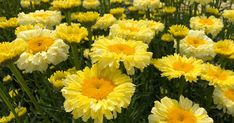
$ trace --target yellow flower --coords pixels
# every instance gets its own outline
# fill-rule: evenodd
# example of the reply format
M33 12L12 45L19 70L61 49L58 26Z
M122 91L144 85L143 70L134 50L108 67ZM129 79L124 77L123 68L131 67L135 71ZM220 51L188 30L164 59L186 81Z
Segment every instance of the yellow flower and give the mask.
M133 6L129 6L128 9L130 12L136 12L137 10L137 8Z
M13 80L11 76L9 75L5 75L7 76L4 76L2 80L4 84L6 84L11 81Z
M163 9L164 13L168 14L172 14L176 12L176 7L170 6L167 7L166 5Z
M222 41L218 41L214 46L214 50L217 54L226 55L224 56L229 56L233 54L234 54L234 41L232 40L226 39Z
M160 0L133 0L133 6L137 8L139 10L145 10L143 11L150 9L150 10L154 10L158 8L160 8L161 4Z
M80 27L80 24L78 24L72 23L71 25L67 25L66 23L62 24L61 24L56 27L56 33L58 37L70 43L79 43L88 36L88 32L86 28L82 27Z
M213 59L215 57L216 53L215 53L213 48L214 44L214 42L208 36L207 37L203 31L194 30L190 30L188 34L185 38L180 41L180 53L187 56L188 57L193 57L204 60L204 61Z
M161 40L165 41L166 42L173 42L174 41L174 37L170 34L168 33L166 33L162 35Z
M124 14L125 10L124 8L118 7L119 8L114 8L110 9L110 14L118 16L122 16L120 15Z
M0 28L4 28L17 27L19 24L17 20L17 18L11 18L7 20L5 17L0 17Z
M0 123L6 123L10 122L13 118L9 116L4 116L0 118Z
M22 40L21 39L18 39L14 40L14 41L10 43L8 42L4 42L0 43L0 64L4 64L2 63L9 61L7 60L12 60L18 56L25 51L27 47L26 43Z
M80 6L81 4L81 0L53 0L53 2L51 4L53 8L53 9L60 10L65 9L69 9Z
M74 118L76 119L81 117L84 122L91 118L94 119L94 123L103 123L103 119L104 117L109 120L117 117L117 113L121 113L121 108L127 108L131 101L131 98L135 90L135 86L129 76L122 74L120 70L114 69L99 69L97 65L95 65L91 68L86 67L83 71L79 71L75 74L68 76L64 83L66 83L64 88L62 89L62 93L65 98L64 107L67 112L72 112Z
M169 31L174 37L178 38L182 38L186 36L188 34L189 30L186 26L182 25L173 25L169 27Z
M63 82L69 74L69 72L63 71L57 71L53 73L53 74L48 80L55 88L62 89L60 88L64 87L64 83Z
M201 5L205 5L209 3L213 2L213 0L190 0L191 2L195 2L201 4Z
M99 0L84 0L83 3L83 7L87 9L94 9L98 8L98 7L100 4Z
M224 10L223 15L223 17L227 19L231 22L234 23L234 10Z
M161 23L153 21L141 20L142 21L126 20L121 20L111 26L110 29L110 34L108 34L112 37L119 37L130 40L137 40L142 41L149 44L154 37L156 33L163 30L164 29L164 25Z
M20 56L16 63L17 63L18 68L22 70L25 70L25 72L29 72L38 71L42 72L46 70L49 64L57 65L59 63L66 60L68 57L69 50L69 46L63 42L63 40L56 38L55 37L55 32L47 29L34 29L36 30L31 30L22 32L17 35L17 39L23 39L25 43L27 43L28 46L26 51L20 55Z
M33 25L32 24L28 24L26 25L21 25L15 29L15 34L17 35L21 32L29 30L33 30L39 28L43 28L45 27L41 24L37 24Z
M152 58L152 54L151 52L147 52L148 45L140 41L130 40L126 40L116 37L112 39L104 38L100 38L95 41L91 50L91 51L90 55L93 63L99 63L101 67L106 68L106 67L110 67L119 68L120 64L119 62L123 62L123 63L128 74L134 74L134 67L143 70L146 66L150 64L151 56Z
M174 78L179 78L183 76L185 77L185 80L190 82L197 81L197 77L201 74L202 66L203 68L202 63L203 63L202 60L198 60L192 57L188 58L184 56L181 56L177 54L173 54L175 55L169 55L160 59L155 60L153 61L153 65L157 68L162 72L161 76L167 77L170 80Z
M123 0L110 0L110 3L113 4L119 4L123 2Z
M201 30L205 31L206 34L210 34L214 37L218 35L217 34L221 31L222 31L224 25L223 24L222 20L214 17L215 16L211 16L207 18L206 16L195 16L197 17L192 17L190 20L190 27L195 30Z
M219 10L216 8L211 7L207 7L206 10L206 12L210 14L217 15L219 14Z
M9 94L11 98L17 96L18 94L18 90L13 90L9 91L8 95Z
M234 116L234 107L233 109L234 105L234 88L232 84L232 87L227 87L219 88L221 87L216 87L213 93L213 96L214 104L216 104L218 109L223 109L224 112L229 114L233 116Z
M117 20L113 15L109 14L103 14L105 15L99 18L98 19L96 23L93 27L93 28L98 29L96 28L101 29L107 30L105 29L107 29L117 21Z
M203 108L199 107L199 105L193 102L187 98L180 96L179 101L166 97L162 98L159 103L159 101L155 101L154 107L152 108L151 113L148 118L149 119L149 123L213 123L213 119L208 116L206 110Z
M40 23L41 24L45 26L52 27L60 23L62 19L61 14L61 12L57 11L52 11L46 10L48 11L41 10L37 10L37 11L26 14L23 12L18 14L18 18L19 24L24 25L32 24L32 25Z
M97 12L87 11L89 12L82 12L72 13L71 18L73 19L71 20L76 20L80 22L81 23L95 23L98 18L98 17L101 15Z
M234 84L234 72L230 70L225 70L223 69L219 66L215 66L211 64L208 64L208 63L204 65L203 68L201 76L201 79L208 81L209 81L209 85L218 86L222 87L225 86L230 86Z

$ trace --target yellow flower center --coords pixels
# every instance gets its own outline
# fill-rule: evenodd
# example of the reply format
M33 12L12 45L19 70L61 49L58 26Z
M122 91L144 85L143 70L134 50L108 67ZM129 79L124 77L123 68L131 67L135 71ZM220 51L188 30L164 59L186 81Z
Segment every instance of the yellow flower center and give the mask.
M111 45L110 44L109 49L111 52L114 52L118 54L124 53L122 54L130 55L134 54L135 50L135 49L130 46L129 46L125 44L113 44L115 45Z
M222 81L226 80L228 75L226 75L228 74L223 71L217 70L210 70L212 69L208 70L208 75L212 77L213 79L217 79Z
M108 95L108 94L112 92L115 86L114 85L112 82L101 78L102 79L95 77L92 78L84 81L84 83L82 89L82 94L91 98L96 98L94 99L100 100L105 99Z
M187 37L186 42L196 48L200 46L201 45L206 44L206 41L199 38L189 37Z
M214 23L212 19L207 19L209 18L205 19L207 18L203 19L200 19L199 22L200 23L204 25L213 25Z
M197 122L196 118L193 113L190 112L177 107L175 107L171 109L168 114L168 118L167 123L195 123Z
M179 61L175 62L173 64L173 69L178 71L182 71L186 73L190 72L194 67L192 64Z
M33 38L32 38L28 41L29 51L33 53L35 53L43 51L47 51L47 50L54 42L54 40L52 38L48 37L35 37Z
M234 89L227 89L229 90L224 91L224 95L229 99L233 101L234 101Z

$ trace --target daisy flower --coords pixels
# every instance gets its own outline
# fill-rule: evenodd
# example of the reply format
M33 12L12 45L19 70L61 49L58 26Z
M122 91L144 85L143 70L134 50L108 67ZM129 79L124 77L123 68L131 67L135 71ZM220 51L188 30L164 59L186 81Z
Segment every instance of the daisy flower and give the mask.
M116 37L112 39L104 38L100 38L95 41L91 50L90 56L92 60L93 63L99 63L103 68L110 67L119 68L120 64L120 62L123 62L125 68L128 74L132 75L133 73L134 75L134 67L143 70L146 66L150 64L151 56L152 58L152 54L151 52L147 52L148 45L140 41L131 40L127 40L120 38Z
M133 0L133 6L135 7L139 10L149 10L147 9L151 10L154 10L160 7L161 5L161 4L160 0Z
M210 34L214 37L218 35L217 34L221 31L222 31L223 27L224 27L223 22L222 20L217 18L213 16L208 17L204 16L195 16L197 17L192 17L190 20L190 27L195 30L201 30L205 31L206 34Z
M202 66L203 61L202 60L198 60L192 57L186 58L188 57L177 55L179 54L173 54L175 55L170 55L163 57L160 59L153 60L153 65L157 68L162 72L161 76L167 77L170 80L175 78L179 78L183 76L185 77L185 80L190 82L197 81L197 77L201 74Z
M84 8L89 9L94 9L98 8L100 4L99 0L84 0L82 5L83 5Z
M225 86L230 86L234 84L234 72L230 70L227 70L223 69L219 66L215 66L211 64L207 64L209 63L205 64L204 65L202 70L201 79L208 81L209 81L209 85L218 86L222 87Z
M54 31L49 30L45 29L37 29L33 30L30 30L22 32L21 32L17 35L17 39L21 39L24 40L27 44L27 50L23 53L21 54L19 58L16 62L17 65L20 69L30 73L34 71L40 71L42 72L46 70L48 66L48 64L52 64L56 65L61 62L66 60L68 57L69 50L69 46L63 42L63 40L56 38L55 39L55 35Z
M121 108L127 108L131 101L131 98L135 90L135 86L129 76L122 74L120 70L114 69L99 69L97 65L95 65L91 68L86 67L83 71L79 71L75 74L68 76L64 83L65 83L65 87L61 90L63 95L65 98L64 107L67 112L71 112L74 118L76 119L81 117L84 122L91 118L94 119L94 123L103 123L103 119L104 117L109 120L117 117L117 113L121 113Z
M213 93L213 98L214 104L216 104L218 109L223 109L224 112L226 112L231 115L234 116L234 87L227 87L219 88L221 87L216 87Z
M188 34L185 38L180 41L180 52L182 55L186 55L188 57L193 57L204 60L204 61L209 60L215 57L216 53L214 51L213 47L215 43L207 36L205 34L203 31L200 31L190 30Z
M179 101L166 97L163 98L159 101L155 101L154 107L152 108L151 113L148 118L149 122L150 123L213 123L213 119L208 116L206 110L203 108L199 107L199 104L194 103L190 100L189 99L182 96L180 96Z

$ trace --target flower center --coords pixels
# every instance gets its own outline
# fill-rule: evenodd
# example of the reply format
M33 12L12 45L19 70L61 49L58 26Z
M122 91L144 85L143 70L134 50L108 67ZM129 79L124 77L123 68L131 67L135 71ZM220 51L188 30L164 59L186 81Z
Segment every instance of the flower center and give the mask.
M135 50L135 49L130 46L129 46L125 44L113 44L115 45L110 45L109 48L110 51L113 52L118 53L116 54L121 54L122 53L126 55L130 55L134 54Z
M203 19L200 19L199 22L200 23L204 25L213 25L214 24L213 20L209 19L205 19L207 18Z
M173 69L178 71L182 71L186 73L190 72L194 67L192 64L179 61L178 62L174 62L173 65Z
M225 91L224 94L227 98L233 101L234 101L234 89L229 89Z
M54 42L54 40L52 38L48 37L35 37L33 38L32 38L28 41L29 49L30 52L35 53L43 51L47 51L47 50Z
M82 89L82 94L91 98L96 98L94 99L100 100L105 99L108 95L108 94L112 92L115 86L114 85L112 82L101 78L102 79L95 77L92 78L84 81L84 83Z
M186 42L196 48L200 46L201 45L206 44L206 41L199 38L189 37L187 37Z
M167 123L195 123L197 122L196 118L193 113L190 112L177 107L172 108L169 112L168 115Z
M208 75L212 77L213 79L217 79L223 81L227 79L227 73L223 72L225 71L213 70L208 70Z

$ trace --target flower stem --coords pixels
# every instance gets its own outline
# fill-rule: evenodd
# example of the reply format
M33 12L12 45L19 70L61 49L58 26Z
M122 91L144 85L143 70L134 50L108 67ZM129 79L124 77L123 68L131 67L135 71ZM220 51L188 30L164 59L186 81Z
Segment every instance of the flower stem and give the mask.
M178 97L179 97L183 94L184 88L186 83L184 78L180 78L179 81L179 86Z
M16 121L17 123L21 123L19 118L16 112L15 111L15 110L10 101L8 97L7 96L6 92L4 91L4 87L2 83L0 81L0 96L4 102L14 115L16 119Z
M150 14L150 10L148 8L146 11L146 16L149 21L151 19Z
M80 65L81 60L80 62L78 56L79 55L77 47L77 44L73 43L72 45L71 43L71 50L74 62L75 68L78 70L82 69L81 68L81 63ZM80 55L80 57L81 57L81 56Z
M37 110L42 114L43 114L43 113L38 104L35 98L32 93L31 93L29 88L26 83L26 82L23 77L21 73L18 69L14 64L15 63L9 63L8 68L9 68L16 78L18 83L23 90L23 91L27 92L26 93L29 97L32 102Z
M180 40L179 39L175 39L176 41L176 53L179 54L180 54Z
M65 11L65 14L66 20L69 26L70 24L71 26L71 13L68 9L68 11Z

